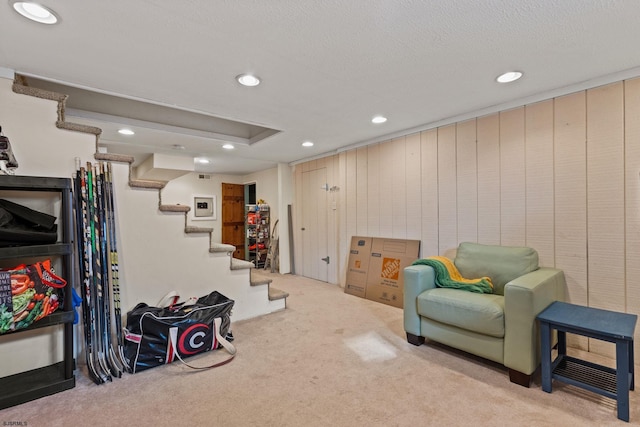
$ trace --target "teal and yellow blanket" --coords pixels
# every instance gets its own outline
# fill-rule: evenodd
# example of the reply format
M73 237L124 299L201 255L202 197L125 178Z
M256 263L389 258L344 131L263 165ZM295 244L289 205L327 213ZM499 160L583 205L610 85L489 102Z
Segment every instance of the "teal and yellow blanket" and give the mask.
M485 277L473 279L467 279L462 276L453 262L449 258L438 256L435 256L424 259L416 260L412 265L427 265L432 267L435 272L435 282L438 287L454 288L479 293L493 293L493 285L489 277Z

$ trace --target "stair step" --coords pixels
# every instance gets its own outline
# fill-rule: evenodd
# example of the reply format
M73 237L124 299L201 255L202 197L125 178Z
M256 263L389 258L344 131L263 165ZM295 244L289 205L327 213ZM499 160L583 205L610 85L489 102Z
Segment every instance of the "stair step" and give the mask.
M212 253L225 252L223 253L231 252L235 252L236 248L235 246L229 244L217 243L212 243L212 245L209 249L209 252Z
M101 129L93 126L84 125L65 121L56 121L56 128L72 131L91 134L95 135L99 135L103 132Z
M167 182L163 181L138 180L129 180L129 187L142 188L157 189L161 189L165 187Z
M209 233L213 232L213 228L200 227L192 226L186 226L184 230L184 232L188 234L195 233Z
M240 260L235 258L231 258L231 264L230 269L233 270L238 270L255 268L254 264L248 261Z
M269 300L272 301L282 299L286 299L289 295L290 294L286 292L272 287L270 287L269 292Z
M261 277L256 277L255 278L253 274L250 280L250 285L252 286L267 285L271 283L272 279Z
M158 209L162 212L177 212L186 213L190 211L190 207L186 205L182 205L176 204L178 205L160 205Z
M111 161L115 162L128 163L130 164L134 162L134 157L126 155L109 153L95 153L94 158L99 161Z

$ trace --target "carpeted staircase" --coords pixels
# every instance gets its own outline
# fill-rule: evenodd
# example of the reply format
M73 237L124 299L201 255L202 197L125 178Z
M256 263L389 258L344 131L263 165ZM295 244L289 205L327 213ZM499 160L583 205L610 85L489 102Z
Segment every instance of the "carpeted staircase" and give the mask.
M128 184L131 188L158 189L158 208L160 212L171 214L184 213L184 231L185 235L196 234L208 234L209 238L208 252L229 256L229 269L234 270L250 269L248 286L267 286L269 300L276 304L275 311L286 308L286 299L289 295L288 293L271 287L271 279L254 274L255 265L250 262L233 258L232 254L236 250L235 246L212 241L213 228L192 226L188 221L188 214L191 209L190 206L177 204L163 204L162 191L168 183L167 181L142 180L134 178L132 170L133 157L125 155L99 152L98 147L99 137L102 132L100 128L68 122L65 119L65 105L68 95L61 94L28 86L26 77L16 73L12 87L14 92L43 99L53 100L58 102L56 127L63 129L95 135L96 151L94 155L95 160L100 161L126 163L129 167L129 177Z

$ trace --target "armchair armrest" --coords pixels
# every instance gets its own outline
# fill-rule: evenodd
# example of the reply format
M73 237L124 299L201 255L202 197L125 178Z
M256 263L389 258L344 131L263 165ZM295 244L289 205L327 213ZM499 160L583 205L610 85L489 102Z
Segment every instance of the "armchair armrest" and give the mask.
M504 366L528 375L535 371L540 362L540 338L536 316L550 304L555 301L564 301L566 284L563 270L543 267L511 281L505 285L504 291L505 303L505 329Z
M403 299L404 325L405 331L417 336L421 336L420 317L417 311L417 297L423 292L428 289L435 288L435 273L432 267L424 265L413 265L405 268L403 273L404 275L404 295Z

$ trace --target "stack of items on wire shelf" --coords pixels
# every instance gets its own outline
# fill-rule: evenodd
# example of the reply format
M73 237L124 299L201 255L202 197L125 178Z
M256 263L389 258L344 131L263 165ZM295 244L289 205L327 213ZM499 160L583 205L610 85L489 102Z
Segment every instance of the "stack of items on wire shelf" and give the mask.
M269 206L261 198L257 204L250 204L246 205L246 244L248 259L251 262L258 268L263 268L266 262L270 241L270 213Z

